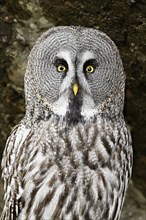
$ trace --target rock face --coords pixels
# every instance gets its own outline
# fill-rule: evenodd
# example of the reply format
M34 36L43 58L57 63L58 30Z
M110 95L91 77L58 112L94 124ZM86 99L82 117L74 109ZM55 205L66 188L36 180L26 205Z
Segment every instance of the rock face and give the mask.
M39 36L50 27L58 25L80 25L98 28L109 35L117 45L121 54L127 76L125 111L125 116L128 123L130 125L133 138L134 156L134 161L133 180L136 187L146 196L146 177L145 173L146 167L146 96L146 12L146 0L107 0L103 1L99 0L88 1L76 0L64 0L60 1L56 0L0 0L0 95L0 130L1 134L0 145L0 157L4 147L5 141L12 127L24 116L24 111L23 78L26 66L28 54L34 43ZM128 217L128 219L137 219Z

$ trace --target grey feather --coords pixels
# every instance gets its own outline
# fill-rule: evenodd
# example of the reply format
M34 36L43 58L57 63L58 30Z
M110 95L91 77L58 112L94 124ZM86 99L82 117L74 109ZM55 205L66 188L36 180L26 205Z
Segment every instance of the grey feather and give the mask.
M113 41L105 34L95 29L80 27L55 27L43 34L38 40L34 46L29 56L27 69L25 77L25 88L26 114L18 126L14 129L7 142L2 161L3 176L5 184L5 204L1 219L4 220L12 220L16 219L21 220L62 220L71 220L75 219L84 220L119 220L132 169L132 146L130 133L125 123L123 115L125 80L125 75L121 59L117 48ZM75 83L78 84L77 96L73 93L73 87ZM58 65L62 65L65 71L58 71Z

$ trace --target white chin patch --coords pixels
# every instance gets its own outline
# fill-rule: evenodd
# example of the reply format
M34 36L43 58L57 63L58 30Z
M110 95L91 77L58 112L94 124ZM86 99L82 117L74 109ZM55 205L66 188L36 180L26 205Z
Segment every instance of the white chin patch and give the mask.
M69 105L68 94L66 91L64 94L63 92L57 101L53 103L53 107L52 110L54 113L55 114L61 116L65 116L67 112Z
M84 94L83 97L83 102L81 110L81 116L82 116L88 119L95 116L96 113L94 100L92 98L90 95Z
M87 119L93 118L95 116L96 112L96 110L94 109L85 109L81 111L81 116L82 116Z

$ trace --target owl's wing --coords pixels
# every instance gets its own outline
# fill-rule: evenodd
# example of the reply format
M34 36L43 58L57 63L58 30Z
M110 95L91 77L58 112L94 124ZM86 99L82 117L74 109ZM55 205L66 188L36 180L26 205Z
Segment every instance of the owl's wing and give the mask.
M22 203L21 198L23 190L22 187L22 174L23 166L25 162L25 153L26 149L24 145L24 141L26 140L29 135L30 129L28 129L21 123L15 127L12 131L12 132L7 141L3 155L2 164L2 177L4 180L4 190L5 192L4 197L5 203L1 217L1 220L14 220L19 213L21 208Z

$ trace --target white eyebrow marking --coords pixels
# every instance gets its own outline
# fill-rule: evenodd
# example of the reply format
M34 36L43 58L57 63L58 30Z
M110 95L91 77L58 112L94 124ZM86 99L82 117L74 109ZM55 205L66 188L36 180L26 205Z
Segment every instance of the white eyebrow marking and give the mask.
M84 51L82 58L82 62L84 63L88 60L92 59L96 59L96 55L92 52L90 51L86 51L85 53Z
M62 82L60 90L60 95L69 89L72 83L74 78L75 78L75 68L73 64L72 59L71 60L72 54L69 52L71 51L63 50L61 51L58 53L57 52L57 57L58 57L65 60L67 62L68 66L68 70L66 74L66 76ZM65 94L64 95L65 97ZM69 100L68 101L69 103Z

